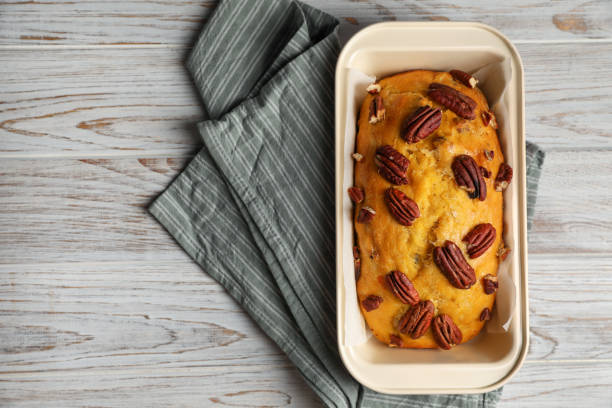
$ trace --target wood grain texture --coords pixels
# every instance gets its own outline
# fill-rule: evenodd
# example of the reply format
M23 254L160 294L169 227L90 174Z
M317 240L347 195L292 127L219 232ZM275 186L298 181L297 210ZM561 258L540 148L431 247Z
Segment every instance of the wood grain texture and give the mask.
M131 155L162 156L193 154L201 145L195 124L204 119L204 112L187 72L183 67L186 51L170 49L97 49L93 50L15 51L0 51L0 78L0 157L29 157L39 155L70 156L74 157ZM525 64L526 92L526 126L528 139L538 143L546 150L610 149L612 139L612 97L612 43L577 46L570 44L547 45L525 44L518 46Z
M25 1L1 0L0 5L0 44L191 44L217 2L210 0L180 0L146 1L127 0L118 2L90 1ZM345 39L366 25L381 21L477 21L494 26L514 40L567 40L612 37L612 9L606 0L539 2L532 0L519 0L508 3L468 1L463 2L449 1L345 0L307 0L306 2L337 17L341 23L341 36Z

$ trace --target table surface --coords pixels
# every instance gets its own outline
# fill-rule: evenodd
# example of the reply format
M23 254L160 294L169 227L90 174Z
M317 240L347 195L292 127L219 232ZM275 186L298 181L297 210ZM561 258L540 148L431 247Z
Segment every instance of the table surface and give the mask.
M215 2L195 0L49 1L0 1L0 292L0 406L139 406L161 404L177 406L318 406L317 399L291 364L215 281L197 267L145 210L146 205L173 179L201 146L195 124L203 118L202 107L182 63ZM315 0L308 2L338 17L343 41L372 22L396 20L443 21L479 21L497 27L515 43L525 63L527 137L547 151L529 247L531 343L524 366L505 388L501 407L611 406L612 397L612 2L559 0L553 3L524 0L498 2L404 1L379 0L365 1Z

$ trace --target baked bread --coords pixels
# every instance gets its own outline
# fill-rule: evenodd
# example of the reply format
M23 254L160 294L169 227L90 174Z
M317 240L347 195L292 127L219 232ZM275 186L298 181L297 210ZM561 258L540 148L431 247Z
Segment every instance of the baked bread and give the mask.
M355 203L354 223L356 236L355 259L358 271L357 292L361 310L369 327L379 340L391 346L410 348L448 348L469 340L478 334L488 319L494 304L499 258L506 255L502 240L503 222L503 190L510 181L511 169L505 165L496 130L497 126L486 99L470 75L460 71L442 72L416 70L387 77L370 86L359 115L355 159L355 181L348 194Z

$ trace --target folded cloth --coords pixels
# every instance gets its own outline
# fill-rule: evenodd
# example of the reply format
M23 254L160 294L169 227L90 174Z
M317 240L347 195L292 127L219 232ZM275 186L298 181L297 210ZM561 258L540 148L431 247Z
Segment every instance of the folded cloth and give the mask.
M335 269L333 92L335 63L339 49L336 18L296 1L280 0L261 2L226 0L220 3L205 26L187 62L210 119L198 125L204 146L182 173L150 206L149 210L192 258L236 299L262 329L285 353L327 407L424 407L493 407L499 398L500 390L484 394L400 396L383 395L361 386L347 372L338 355L335 325ZM538 175L543 155L534 145L529 145L530 209L535 202Z

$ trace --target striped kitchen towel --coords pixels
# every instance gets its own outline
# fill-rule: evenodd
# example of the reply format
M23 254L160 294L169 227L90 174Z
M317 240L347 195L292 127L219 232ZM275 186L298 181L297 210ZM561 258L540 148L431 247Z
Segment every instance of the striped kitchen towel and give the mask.
M399 396L383 395L363 387L352 378L343 366L337 351L335 321L334 136L333 130L334 102L334 69L339 48L336 30L338 22L331 16L297 1L283 0L265 1L225 0L220 3L203 29L187 63L210 119L198 125L204 146L183 172L150 206L149 210L193 259L225 288L290 359L327 407L490 407L496 404L501 391L478 395L441 395ZM535 146L529 145L530 209L534 204L537 179L543 155Z

